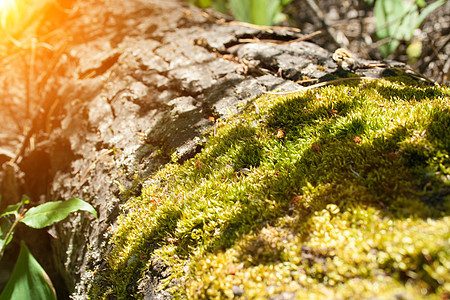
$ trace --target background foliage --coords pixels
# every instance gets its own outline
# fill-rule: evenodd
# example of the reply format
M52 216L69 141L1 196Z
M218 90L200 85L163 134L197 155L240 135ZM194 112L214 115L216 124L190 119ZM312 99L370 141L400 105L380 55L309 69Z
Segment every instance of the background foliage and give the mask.
M218 11L224 13L230 11L235 18L240 21L247 22L259 25L272 25L284 21L286 18L282 11L283 8L293 0L190 0L190 3L197 5L200 7L212 7Z
M49 226L64 219L71 213L79 211L84 211L92 213L97 218L97 212L90 204L78 198L74 198L64 201L52 201L33 207L28 210L24 206L29 203L29 198L24 196L19 203L8 206L0 216L0 260L2 259L6 247L12 240L15 229L19 223L23 223L32 228L41 229ZM31 253L25 243L21 240L21 250L13 271L7 284L0 295L0 300L56 300L56 294L51 280L44 270Z

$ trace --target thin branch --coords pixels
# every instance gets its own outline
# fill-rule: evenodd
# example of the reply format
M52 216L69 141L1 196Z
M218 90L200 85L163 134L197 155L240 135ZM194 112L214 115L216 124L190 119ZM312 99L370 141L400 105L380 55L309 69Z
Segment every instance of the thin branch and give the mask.
M8 243L9 238L10 239L14 232L15 228L20 221L22 219L23 219L25 212L26 214L27 209L24 209L20 214L16 215L14 223L13 223L8 232L4 240L4 242L0 250L0 260L3 258L4 252Z
M345 48L347 46L342 44L338 41L336 37L339 35L341 35L345 37L344 33L332 27L328 22L324 14L317 3L313 0L305 0L307 4L308 5L315 15L321 22L328 34L336 45L341 48Z
M353 80L361 80L365 79L370 80L376 80L380 78L361 76L357 77L341 78L338 79L322 82L309 86L305 87L301 87L301 88L296 90L284 92L268 92L264 91L263 93L265 94L272 95L286 95L309 90L317 88L331 84L336 83Z

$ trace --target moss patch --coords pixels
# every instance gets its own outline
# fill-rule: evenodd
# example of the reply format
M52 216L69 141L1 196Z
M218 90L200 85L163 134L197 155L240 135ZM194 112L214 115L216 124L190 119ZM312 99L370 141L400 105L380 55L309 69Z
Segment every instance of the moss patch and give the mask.
M284 97L260 97L240 115L218 123L203 152L182 164L169 164L147 181L139 197L129 198L111 243L113 247L106 270L99 272L91 289L92 297L98 299L114 295L121 299L140 297L137 287L140 280L158 259L169 267L159 287L169 291L177 298L220 299L232 298L253 299L284 297L303 299L361 298L374 296L411 299L429 297L438 299L449 296L450 290L450 123L449 88L412 86L400 81L379 80L367 83L332 86Z

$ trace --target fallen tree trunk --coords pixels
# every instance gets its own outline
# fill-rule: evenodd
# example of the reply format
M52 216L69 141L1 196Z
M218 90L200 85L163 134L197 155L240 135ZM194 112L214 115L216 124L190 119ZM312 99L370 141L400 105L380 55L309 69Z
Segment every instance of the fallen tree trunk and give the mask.
M203 142L202 134L214 125L215 120L235 114L252 99L267 90L294 90L301 87L294 81L324 79L330 73L343 71L333 59L331 53L302 38L302 34L291 28L261 27L225 20L218 15L205 13L180 1L139 0L125 1L111 0L79 3L79 13L64 23L67 42L58 64L58 75L54 76L46 88L43 110L27 139L33 136L36 145L31 148L26 140L17 163L25 174L25 190L32 198L47 201L78 197L92 204L100 214L97 220L86 214L76 214L52 228L51 232L56 237L51 244L57 270L62 276L73 298L84 299L92 274L89 270L104 263L104 259L111 249L108 240L112 233L123 203L131 196L139 194L142 183L163 165L173 160L181 162L192 157L201 149ZM373 70L361 68L360 73L370 75ZM147 295L154 295L155 291L147 291Z

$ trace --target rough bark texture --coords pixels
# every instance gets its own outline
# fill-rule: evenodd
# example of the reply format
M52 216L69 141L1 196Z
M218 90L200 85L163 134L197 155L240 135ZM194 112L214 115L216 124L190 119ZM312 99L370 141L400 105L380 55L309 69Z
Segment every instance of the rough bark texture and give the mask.
M281 43L302 37L297 31L279 28L265 28L225 21L175 0L111 0L79 3L79 13L63 23L68 39L64 54L60 58L57 73L47 86L42 107L45 112L36 123L33 134L37 142L35 148L24 151L20 164L26 183L26 191L35 199L46 201L78 197L92 204L100 214L98 220L85 213L75 214L53 228L52 233L58 237L51 242L58 271L75 299L85 299L90 279L86 271L102 263L109 250L108 239L127 195L140 192L139 183L174 157L184 160L193 156L202 146L201 134L213 125L212 118L225 117L238 111L239 107L264 91L276 89L295 90L301 86L293 82L303 78L320 78L338 69L329 52L308 41ZM150 282L143 288L148 299L158 296L152 289L158 282ZM158 279L164 271L162 267L152 277ZM159 297L167 297L163 292Z

